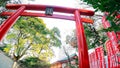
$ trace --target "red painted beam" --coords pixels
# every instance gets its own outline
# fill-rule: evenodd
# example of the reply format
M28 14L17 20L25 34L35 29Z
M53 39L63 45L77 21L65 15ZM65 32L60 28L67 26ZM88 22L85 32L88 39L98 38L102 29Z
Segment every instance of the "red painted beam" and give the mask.
M68 16L62 15L54 14L51 16L45 15L44 13L40 13L28 12L24 12L20 15L23 16L28 16L41 17L53 18L62 19L75 21L75 18L72 16ZM93 24L93 20L88 18L81 18L82 22ZM0 15L2 16L6 16L7 15L8 16L12 14L14 12L2 12Z
M72 14L76 11L74 10L78 10L79 11L81 15L93 16L94 15L94 11L87 10L79 9L71 8L65 7L55 6L43 5L29 4L7 4L6 7L8 9L14 9L15 10L22 6L26 6L26 10L32 10L45 11L46 7L52 7L53 8L55 12L69 13L73 13Z
M81 18L80 15L79 11L77 9L75 12L76 28L76 33L77 31L76 35L77 33L76 37L77 35L78 49L78 54L79 54L78 58L79 60L78 59L79 63L79 68L90 68L89 63L88 53L88 49L85 36L84 29L82 22L80 18Z
M11 27L12 27L16 20L21 14L24 10L25 8L25 6L21 6L17 11L10 15L10 16L0 27L0 42L4 36Z

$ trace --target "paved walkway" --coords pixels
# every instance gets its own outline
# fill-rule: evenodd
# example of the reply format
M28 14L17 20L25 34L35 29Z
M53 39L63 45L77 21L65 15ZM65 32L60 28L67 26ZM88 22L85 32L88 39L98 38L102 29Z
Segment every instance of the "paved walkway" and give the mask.
M6 56L1 52L0 53L0 68L12 68L13 61L8 57Z

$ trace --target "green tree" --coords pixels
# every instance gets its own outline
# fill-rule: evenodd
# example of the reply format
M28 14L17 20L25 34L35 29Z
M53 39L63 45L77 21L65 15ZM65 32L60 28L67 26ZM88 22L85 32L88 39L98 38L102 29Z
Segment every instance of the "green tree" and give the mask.
M61 45L61 43L59 39L60 38L60 34L58 33L60 33L57 28L54 28L51 30L48 29L42 19L37 18L33 17L20 17L16 23L9 32L5 40L7 40L7 44L6 42L7 47L3 49L5 50L4 51L10 55L13 59L14 61L13 68L16 68L17 66L17 62L26 55L29 56L34 56L38 57L43 60L44 60L48 61L47 60L51 58L48 58L53 56L53 55L51 47L53 46L57 46L57 47Z
M96 30L94 26L89 24L85 24L84 27L85 31L86 39L88 45L88 49L95 48L97 46L104 45L105 42L107 38L104 34L105 33L101 33L101 31L97 30ZM67 35L66 38L66 43L67 43L74 47L77 47L77 41L76 34L76 30L73 30L73 33L71 35Z
M0 0L0 7L5 6L7 2L8 1L10 0Z
M109 21L111 25L111 27L107 30L105 31L114 31L112 30L117 31L119 31L120 27L120 18L115 17L119 14L120 14L120 0L94 0L96 1L92 0L81 0L88 3L86 4L88 4L92 5L95 10L96 8L96 11L101 10L99 11L106 12L108 13L107 18Z
M44 61L39 59L40 58L34 57L30 57L28 58L27 58L23 60L19 61L19 63L21 67L22 68L50 68L50 64Z

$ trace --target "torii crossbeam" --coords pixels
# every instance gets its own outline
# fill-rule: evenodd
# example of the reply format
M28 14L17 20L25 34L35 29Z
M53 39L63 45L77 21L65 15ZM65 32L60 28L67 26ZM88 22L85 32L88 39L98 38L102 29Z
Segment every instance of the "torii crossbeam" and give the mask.
M0 42L4 36L7 32L13 25L20 15L21 16L30 16L41 17L56 18L60 19L71 20L76 22L76 27L78 46L78 53L79 53L78 57L79 61L78 60L79 64L79 68L89 68L88 50L88 49L85 36L84 31L83 23L81 22L92 23L93 23L93 20L86 18L82 18L81 15L91 16L94 15L94 12L89 10L78 9L72 8L62 7L56 6L42 5L28 4L30 5L26 4L7 4L6 7L7 9L18 10L14 12L4 12L0 14L2 16L10 16L4 23L3 22L1 26L0 24ZM33 12L27 12L23 10L30 10L41 11L45 11L47 7L53 8L53 11L56 12L69 14L73 14L75 16L70 16L58 14L53 13L53 15L46 15L45 13Z

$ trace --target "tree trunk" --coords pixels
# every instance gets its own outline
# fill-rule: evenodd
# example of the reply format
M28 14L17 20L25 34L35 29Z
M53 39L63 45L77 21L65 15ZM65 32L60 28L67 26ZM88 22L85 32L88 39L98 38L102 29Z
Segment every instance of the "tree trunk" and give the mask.
M12 68L18 68L18 64L17 61L14 61Z

